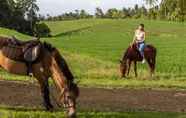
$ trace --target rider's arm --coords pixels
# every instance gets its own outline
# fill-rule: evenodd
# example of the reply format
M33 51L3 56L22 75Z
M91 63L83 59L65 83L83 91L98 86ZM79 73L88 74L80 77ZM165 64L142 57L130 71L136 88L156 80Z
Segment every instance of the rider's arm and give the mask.
M136 30L133 38L132 44L134 44L136 40Z
M144 32L144 42L146 38L146 32Z

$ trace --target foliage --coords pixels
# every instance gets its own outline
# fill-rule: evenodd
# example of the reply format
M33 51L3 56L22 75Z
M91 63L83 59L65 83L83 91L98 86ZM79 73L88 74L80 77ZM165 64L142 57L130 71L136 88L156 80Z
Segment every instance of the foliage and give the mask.
M96 18L104 18L104 14L101 8L97 7L99 8L96 8L96 10L95 14Z
M89 14L84 10L83 9L81 10L75 10L75 12L69 12L68 14L68 12L61 15L55 16L51 16L48 14L47 13L47 17L41 15L39 16L39 20L44 20L53 21L68 20L79 19L92 18L93 16Z
M138 6L137 4L132 8L125 8L125 6L122 10L114 8L109 9L104 13L102 9L98 7L95 11L96 11L94 15L97 18L102 18L121 19L132 18L137 19L141 18L145 19L149 18L148 19L158 20L158 19L174 21L179 21L184 22L182 21L186 20L186 1L184 0L162 0L159 4L158 0L145 0L147 4L148 6L149 4L149 9L148 9L144 6ZM41 17L42 21L43 19L52 20L69 20L76 19L89 18L93 18L93 16L88 14L85 10L76 10L74 14L74 12L65 13L61 15L53 17L49 15L48 14L47 18Z
M46 25L48 24L46 24L42 22L43 23L38 23L34 26L34 30L36 31L34 31L36 36L39 37L47 37L51 36L50 32L51 32L49 27Z
M27 34L33 35L33 27L37 21L37 18L36 13L39 9L36 4L36 0L15 0L17 1L11 0L0 0L0 26L6 27L12 29L14 29L18 31L23 32Z

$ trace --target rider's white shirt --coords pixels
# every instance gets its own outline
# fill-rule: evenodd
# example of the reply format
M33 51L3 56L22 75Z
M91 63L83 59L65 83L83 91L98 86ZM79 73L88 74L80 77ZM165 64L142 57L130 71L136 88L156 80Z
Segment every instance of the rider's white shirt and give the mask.
M145 32L137 30L136 29L135 35L137 44L138 43L140 43L145 41Z

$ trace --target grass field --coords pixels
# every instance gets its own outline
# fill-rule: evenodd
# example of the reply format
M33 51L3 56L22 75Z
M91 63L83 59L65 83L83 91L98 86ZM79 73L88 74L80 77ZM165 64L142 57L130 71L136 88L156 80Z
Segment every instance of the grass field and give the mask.
M63 21L55 22L47 22L52 31L53 37L41 39L51 43L58 48L67 61L76 78L80 86L95 87L106 87L110 88L117 87L142 88L167 88L186 89L186 65L185 61L186 57L186 24L181 23L158 21L136 20L112 20L104 19L106 20L93 19L91 20ZM122 56L124 51L132 40L134 30L139 23L143 23L146 25L147 37L147 43L151 43L158 49L157 64L156 74L154 78L149 77L146 65L138 64L139 77L135 79L132 73L128 79L120 79L119 74L119 60ZM186 114L176 113L150 113L140 112L118 113L93 113L82 112L77 115L82 118L113 118L117 117L126 118L186 118ZM54 113L38 111L30 111L10 110L2 109L0 112L0 117L5 118L27 118L25 117L34 118L39 118L43 117L50 118L59 118L64 117L63 112L54 112ZM0 35L6 36L10 36L14 35L18 38L25 40L30 39L30 37L8 29L0 28ZM31 80L28 77L11 75L2 70L0 72L1 78L12 80Z
M135 20L111 20L107 19L103 20L97 19L92 19L88 20L65 21L47 22L52 31L53 37L41 39L51 43L59 49L61 53L66 59L69 64L71 69L80 85L84 86L113 87L136 87L165 88L186 88L186 71L186 62L185 64L186 54L185 52L186 48L186 24L182 23L159 21ZM153 44L157 48L158 52L157 61L156 76L150 79L148 70L146 65L138 64L138 69L139 77L134 79L133 71L127 80L121 80L119 74L119 61L122 56L124 51L132 40L134 30L139 23L144 23L146 27L147 37L147 43ZM1 28L0 30L0 34L9 36L14 35L21 39L30 39L30 37L13 31ZM17 77L11 76L3 71L1 71L3 78L13 79L20 80L24 79L28 80L30 78L22 77Z
M106 113L100 112L81 112L77 114L78 116L78 118L186 118L186 114L182 113L165 113L147 112L128 112L124 113L116 112L104 112ZM63 118L65 117L64 113L60 112L54 112L36 111L22 111L16 110L18 111L12 110L0 110L0 117L3 118Z

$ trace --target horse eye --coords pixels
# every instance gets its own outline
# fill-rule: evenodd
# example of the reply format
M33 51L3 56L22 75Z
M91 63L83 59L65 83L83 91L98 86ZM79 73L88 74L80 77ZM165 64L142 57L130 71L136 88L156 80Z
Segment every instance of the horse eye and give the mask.
M65 96L69 99L70 99L70 96Z

